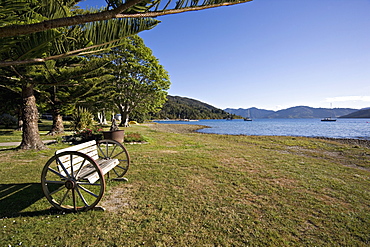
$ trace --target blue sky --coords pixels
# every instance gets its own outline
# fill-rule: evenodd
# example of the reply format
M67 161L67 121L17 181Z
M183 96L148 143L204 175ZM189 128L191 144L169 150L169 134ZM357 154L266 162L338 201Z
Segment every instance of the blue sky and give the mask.
M220 108L244 108L255 107L264 109L277 110L300 105L315 107L340 107L359 108L370 107L370 0L255 0L251 2L239 5L159 17L162 22L154 29L140 33L146 44L168 72L172 83L169 94L193 98ZM87 0L86 3L91 6L100 6L101 0Z

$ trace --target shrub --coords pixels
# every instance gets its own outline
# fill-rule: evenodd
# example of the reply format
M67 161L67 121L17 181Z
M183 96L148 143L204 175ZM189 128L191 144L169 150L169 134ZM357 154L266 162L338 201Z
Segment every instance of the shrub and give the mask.
M85 108L83 108L79 107L72 115L72 117L71 126L73 130L78 131L86 129L91 129L93 125L93 114L90 112Z
M4 128L9 128L17 124L17 118L14 117L9 114L5 113L5 114L0 115L0 124L2 124L6 127Z
M147 141L145 137L139 133L135 132L128 132L126 133L125 134L124 141L127 142L145 142Z
M94 129L88 129L88 128L76 131L76 132L74 135L74 137L78 139L79 137L81 140L82 141L94 140L98 140L102 139L102 129L97 127L92 128Z

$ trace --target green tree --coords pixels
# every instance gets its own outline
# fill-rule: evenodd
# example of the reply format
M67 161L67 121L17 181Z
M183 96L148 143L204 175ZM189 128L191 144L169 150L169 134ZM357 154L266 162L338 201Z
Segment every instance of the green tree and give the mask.
M78 57L54 61L48 61L49 66L44 70L45 78L45 83L39 82L39 88L43 89L44 98L47 100L47 106L44 110L51 111L53 118L53 123L52 128L48 134L50 135L59 134L64 132L64 127L62 119L62 115L68 115L72 114L76 107L76 104L83 102L91 95L99 94L98 89L103 80L107 80L111 77L103 67L109 62L105 59L96 57L85 58Z
M152 51L147 47L139 36L135 35L127 38L125 43L121 46L112 49L112 61L114 78L108 85L110 98L118 108L122 118L120 126L128 126L129 116L133 111L139 112L142 114L159 111L162 106L165 102L170 83L168 74L156 57L152 55Z
M106 8L98 10L94 13L84 13L67 17L62 17L54 16L51 18L40 21L22 23L17 21L19 17L15 10L28 9L28 1L22 0L15 1L9 0L2 0L0 3L3 15L7 17L0 21L0 38L16 36L34 33L61 27L73 26L88 23L121 18L141 18L148 17L152 18L165 15L176 14L185 12L201 10L223 6L228 6L253 1L251 0L207 0L185 1L178 1L172 4L172 0L106 0L107 4ZM61 1L63 4L68 1ZM49 2L58 2L50 0ZM6 23L3 26L1 22ZM80 1L73 1L76 3Z
M7 67L13 71L13 76L8 77L6 84L17 83L22 89L22 113L23 127L22 140L20 148L25 149L43 149L45 147L40 137L37 123L38 121L38 112L36 104L35 92L35 88L41 80L39 75L42 75L43 64L48 68L47 61L79 55L87 55L120 44L123 38L139 31L149 29L158 23L158 20L141 18L139 19L121 19L104 22L100 22L70 27L63 27L56 29L51 29L41 32L11 37L0 39L0 59L6 61ZM20 18L17 21L11 20L10 23L25 22L23 23L38 22L49 19L62 17L67 18L81 13L81 11L74 11L73 6L79 1L67 1L25 0L18 3L28 2L25 8L13 11ZM25 66L26 63L18 62L20 61L37 62L39 56L46 58L41 60L41 65ZM0 10L0 15L6 12L8 6L5 2L9 1L0 1L1 5L6 8ZM6 15L4 19L10 19Z
M54 60L74 56L79 56L99 52L121 44L122 38L154 27L159 21L151 18L159 16L247 2L252 0L224 0L180 1L174 3L170 0L106 0L107 4L106 8L92 12L82 11L73 7L80 1L76 0L0 0L0 66L16 66L28 64L43 63L50 60ZM19 73L21 69L15 68L14 72L21 81L22 89L22 103L23 131L21 148L27 149L44 148L39 135L37 124L38 114L34 92L34 88L37 82Z
M22 126L22 125L20 121L19 121L21 118L20 113L21 113L20 109L21 105L21 96L19 88L12 87L8 87L4 85L0 85L0 115L1 115L6 113L18 118L18 127L20 131ZM4 76L0 76L0 80L1 82L1 78Z

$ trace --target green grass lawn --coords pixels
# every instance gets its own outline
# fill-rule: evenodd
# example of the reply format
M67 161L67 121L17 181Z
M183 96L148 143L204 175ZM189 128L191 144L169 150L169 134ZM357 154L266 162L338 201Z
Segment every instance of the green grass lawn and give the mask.
M182 134L157 131L145 126L134 126L127 130L147 136L150 144L126 145L133 161L126 176L129 182L118 182L108 181L108 188L101 204L108 209L104 212L94 211L64 214L50 210L50 205L44 197L40 185L41 170L55 150L63 148L68 144L51 144L48 150L37 151L7 150L0 151L0 246L117 246L310 246L370 246L370 149L358 146L347 145L336 142L309 138L283 137L235 136L193 133Z

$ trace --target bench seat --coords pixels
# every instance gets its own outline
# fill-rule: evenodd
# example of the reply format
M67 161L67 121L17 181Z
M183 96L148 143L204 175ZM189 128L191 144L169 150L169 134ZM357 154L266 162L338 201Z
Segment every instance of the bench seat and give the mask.
M87 179L91 183L95 183L99 179L99 175L93 165L89 164L84 164L85 160L83 157L79 156L74 157L73 155L65 155L59 160L63 164L63 168L60 164L58 167L59 171L63 176L66 176L66 170L69 175L72 171L76 171L80 170L78 173L78 179ZM120 163L118 159L103 159L99 158L96 142L95 140L91 141L80 144L70 147L56 151L56 154L59 154L63 152L70 151L76 151L87 155L93 159L101 169L104 176L106 174ZM81 170L80 168L83 163L84 166Z
M99 179L99 176L95 169L92 165L87 165L89 166L85 166L79 173L79 177L83 179L87 179L90 183L93 183ZM117 159L110 159L108 160L100 159L95 161L98 164L102 171L103 175L107 174L107 173L120 163L119 162Z

